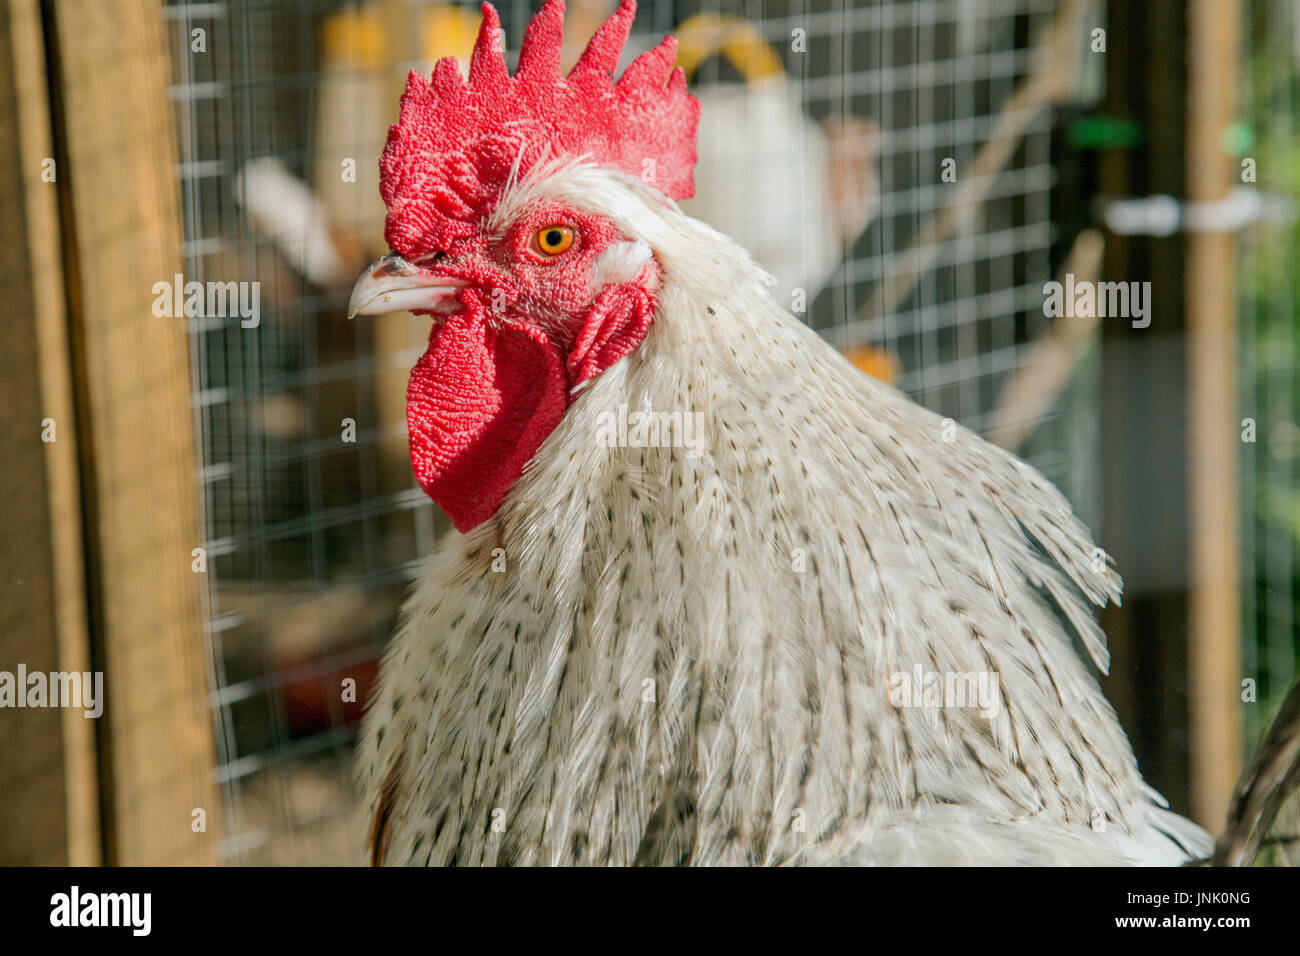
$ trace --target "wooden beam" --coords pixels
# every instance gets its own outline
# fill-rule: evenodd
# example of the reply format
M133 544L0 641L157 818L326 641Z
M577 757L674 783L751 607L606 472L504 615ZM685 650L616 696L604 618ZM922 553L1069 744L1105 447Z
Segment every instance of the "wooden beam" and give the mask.
M53 154L48 93L38 0L5 0L0 9L0 161L12 173L0 180L0 285L6 290L6 346L0 350L0 381L5 381L6 399L0 406L0 432L5 435L6 464L0 471L0 500L5 502L8 546L0 550L0 580L7 582L5 601L0 605L0 667L12 673L21 662L30 671L90 671L86 617L79 478L55 184L47 179ZM0 802L0 864L94 865L101 861L94 723L78 708L57 710L6 710L0 714L0 777L6 781L6 798Z
M1191 798L1195 818L1215 832L1222 826L1241 761L1241 588L1238 471L1241 451L1236 372L1237 353L1236 234L1198 232L1188 236L1187 305L1189 348L1189 507L1191 516L1189 690L1191 741ZM1221 200L1238 180L1235 160L1224 148L1225 133L1236 119L1242 10L1237 0L1189 0L1189 81L1187 145L1187 194L1190 200Z
M191 570L191 550L200 544L186 320L152 315L153 285L179 274L181 237L172 110L167 91L171 65L157 0L44 0L42 10L51 81L55 141L84 507L90 619L95 665L105 674L106 706L98 727L106 862L113 865L210 863L215 859L215 827L222 814L212 774L215 763L198 574ZM192 832L192 814L197 808L205 812L207 832Z

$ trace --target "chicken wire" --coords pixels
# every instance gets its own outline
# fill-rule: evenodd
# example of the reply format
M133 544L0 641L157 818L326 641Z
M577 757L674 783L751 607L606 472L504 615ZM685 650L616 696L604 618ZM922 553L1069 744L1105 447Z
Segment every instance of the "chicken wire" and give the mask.
M350 783L350 755L361 707L341 699L342 681L355 678L363 698L406 587L449 524L412 481L405 457L404 380L424 345L428 326L410 316L349 323L344 318L352 278L383 247L375 167L407 68L430 69L433 54L465 51L468 8L402 0L344 3L327 0L234 0L163 7L173 44L186 280L258 282L261 321L199 316L189 319L206 556L205 614L224 813L223 859L240 863L344 863L360 860L362 829ZM894 3L643 3L624 62L701 11L740 17L752 28L743 52L705 51L693 68L693 86L706 105L702 125L736 123L712 138L716 176L702 159L697 194L735 189L730 171L746 169L745 194L720 204L752 248L772 238L778 297L803 295L803 317L870 372L890 379L922 403L981 432L1008 418L1003 396L1053 322L1043 313L1043 288L1075 236L1053 225L1052 109L1026 110L1006 163L989 175L974 211L945 236L926 233L949 204L956 185L940 178L947 160L960 184L1039 61L1034 46L1057 12L1051 0L911 0ZM1085 347L1062 385L1029 412L1016 449L1056 481L1097 530L1097 357ZM512 56L533 5L508 0L499 5ZM926 255L915 283L897 278L906 249ZM570 0L570 12L598 18L609 6ZM806 226L817 202L834 230Z
M1297 675L1297 649L1300 644L1300 561L1296 555L1300 538L1300 382L1296 375L1298 304L1300 297L1295 264L1300 256L1300 229L1295 216L1295 197L1300 190L1300 172L1294 160L1300 148L1300 124L1296 123L1300 56L1300 11L1296 4L1256 1L1245 5L1242 93L1243 125L1250 131L1245 153L1253 161L1257 186L1271 214L1242 232L1240 285L1242 460L1244 642L1243 675L1257 682L1258 706L1246 707L1248 744L1254 741L1268 724ZM1290 833L1300 817L1292 800Z

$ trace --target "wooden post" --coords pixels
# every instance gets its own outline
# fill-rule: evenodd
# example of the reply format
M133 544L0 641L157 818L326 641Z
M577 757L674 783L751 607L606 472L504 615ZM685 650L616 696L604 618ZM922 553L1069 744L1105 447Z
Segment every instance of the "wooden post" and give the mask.
M1124 605L1107 611L1102 619L1112 645L1112 672L1105 684L1133 741L1145 777L1175 805L1211 830L1219 829L1240 761L1240 700L1239 517L1236 472L1241 451L1236 413L1234 239L1230 234L1180 233L1167 237L1108 236L1105 279L1151 282L1151 327L1135 330L1122 320L1103 320L1103 539L1125 578ZM1237 0L1108 0L1105 113L1139 122L1146 134L1140 148L1103 153L1100 168L1101 192L1118 198L1165 194L1193 201L1222 199L1234 179L1233 163L1223 148L1223 135L1235 116L1241 9Z
M49 103L38 0L8 0L0 5L0 162L10 174L0 178L0 279L6 298L6 333L0 353L0 381L5 382L5 400L0 403L0 433L4 438L5 462L0 471L0 501L4 502L5 540L0 550L0 579L7 583L0 609L0 669L13 674L21 663L30 671L90 671L90 648L87 628L76 429L57 220ZM101 861L94 723L80 709L0 710L0 778L5 781L0 807L0 865L94 865Z
M61 231L81 473L93 666L104 672L106 704L97 726L105 862L116 865L213 863L220 804L212 773L215 763L198 574L191 570L191 551L200 546L186 320L153 315L154 285L180 273L181 236L172 109L167 93L171 67L157 0L62 0L41 4L51 95ZM195 833L191 825L194 810L205 813L207 832Z
M1188 236L1187 284L1191 547L1189 678L1192 808L1197 820L1216 832L1223 824L1235 779L1241 767L1241 588L1238 471L1241 451L1236 372L1237 351L1236 238L1233 232L1197 232ZM1221 200L1237 181L1235 161L1224 148L1224 135L1236 118L1242 9L1236 0L1191 0L1189 11L1189 82L1187 148L1189 200Z

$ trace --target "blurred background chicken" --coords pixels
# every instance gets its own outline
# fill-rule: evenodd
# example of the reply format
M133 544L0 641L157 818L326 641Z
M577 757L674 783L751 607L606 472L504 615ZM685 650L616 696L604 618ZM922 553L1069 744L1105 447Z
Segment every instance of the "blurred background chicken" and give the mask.
M854 242L877 212L879 184L875 167L879 138L875 123L849 115L817 124L806 115L798 80L787 76L777 53L748 20L716 14L699 14L684 21L677 30L679 61L708 120L700 129L696 196L682 203L683 210L738 241L777 281L771 292L784 308L802 312L828 282Z

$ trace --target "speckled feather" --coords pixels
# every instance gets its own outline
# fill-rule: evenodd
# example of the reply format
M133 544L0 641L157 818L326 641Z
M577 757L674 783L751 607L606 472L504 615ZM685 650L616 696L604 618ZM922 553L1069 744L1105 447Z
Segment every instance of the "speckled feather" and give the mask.
M381 684L364 723L358 769L378 860L388 864L1174 863L1209 851L1205 833L1167 811L1141 779L1129 743L1074 642L1105 667L1105 641L1090 607L1118 597L1121 584L1059 492L1034 469L960 427L946 435L941 419L858 370L767 296L767 278L742 249L626 174L573 162L541 169L514 186L494 214L502 222L547 198L599 214L651 248L663 273L653 325L639 348L583 386L495 516L467 535L451 534L427 563L383 663ZM992 721L973 708L901 708L890 703L890 678L918 667L925 671L997 673L1002 705ZM703 413L703 449L608 447L597 439L597 415L625 404L632 410Z

